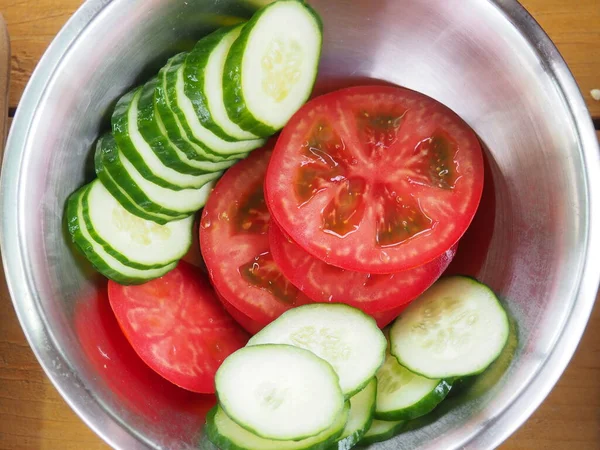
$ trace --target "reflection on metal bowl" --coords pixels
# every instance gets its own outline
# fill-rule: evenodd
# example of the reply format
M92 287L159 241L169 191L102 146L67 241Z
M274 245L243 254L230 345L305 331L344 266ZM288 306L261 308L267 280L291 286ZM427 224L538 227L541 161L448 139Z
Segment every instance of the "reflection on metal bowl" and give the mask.
M478 449L493 448L524 422L551 389L571 357L585 327L598 287L600 242L600 166L597 143L587 110L571 74L552 43L516 0L311 0L325 23L325 41L319 88L335 86L334 80L355 83L364 78L383 80L420 91L451 107L473 127L485 145L493 181L492 200L481 207L493 209L480 220L489 226L485 252L475 255L471 270L500 294L518 325L519 339L511 365L476 395L455 396L451 408L440 409L436 419L375 448ZM93 174L90 146L107 125L107 118L117 98L137 82L144 80L178 50L190 48L196 39L216 27L252 13L249 3L235 0L210 1L148 0L88 0L68 23L42 59L21 102L6 151L2 180L2 251L10 289L21 324L39 360L63 396L89 426L115 448L196 448L201 434L198 411L205 409L207 399L173 400L158 379L152 389L165 390L149 399L148 385L138 384L141 368L114 362L108 375L89 339L102 339L102 305L97 305L101 281L69 246L62 217L66 197ZM114 357L123 362L122 352Z

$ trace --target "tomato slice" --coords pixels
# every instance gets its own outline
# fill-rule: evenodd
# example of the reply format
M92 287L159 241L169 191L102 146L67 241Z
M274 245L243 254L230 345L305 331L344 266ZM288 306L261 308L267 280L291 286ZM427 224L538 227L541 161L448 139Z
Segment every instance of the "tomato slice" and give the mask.
M410 302L399 307L392 310L378 312L371 314L376 321L379 328L383 329L393 321L407 308Z
M489 158L484 158L484 165L485 181L481 201L481 205L486 205L478 209L468 229L462 237L460 243L456 256L446 271L444 275L467 275L476 278L480 278L481 272L487 258L494 231L496 216L496 194L493 173L500 168L492 169Z
M217 296L225 309L240 326L253 335L257 333L265 326L255 321L238 310L232 305L217 291L215 291Z
M241 161L227 171L217 184L204 209L200 225L200 240L201 250L212 281L216 289L229 304L246 316L264 326L292 307L311 301L284 277L271 255L267 231L270 217L265 201L263 191L264 176L272 151L271 146L253 152L249 157Z
M304 250L272 222L269 231L271 253L282 272L290 281L315 302L327 302L344 303L358 308L369 314L396 309L417 297L433 284L450 264L456 252L456 245L434 260L416 268L392 274L372 274L347 270L327 264Z
M106 284L91 292L85 293L77 300L74 313L74 321L77 337L85 355L96 371L97 378L109 386L117 402L135 411L155 426L155 431L164 429L164 433L173 432L173 424L172 417L177 414L180 418L175 425L182 435L189 435L203 425L206 413L217 402L214 394L203 395L184 390L165 380L146 365L135 352L121 330L110 305Z
M108 290L110 303L121 328L135 351L146 364L164 378L178 386L191 391L203 393L214 393L214 375L225 358L246 344L248 336L222 307L209 283L196 268L181 260L177 267L164 276L139 286L125 286L109 281Z
M475 134L457 115L440 103L422 94L404 88L385 86L361 86L344 89L312 99L292 118L279 137L268 168L265 184L267 204L273 218L290 237L312 255L330 264L349 270L371 273L392 273L416 267L435 259L456 243L469 225L480 201L484 175L481 147Z

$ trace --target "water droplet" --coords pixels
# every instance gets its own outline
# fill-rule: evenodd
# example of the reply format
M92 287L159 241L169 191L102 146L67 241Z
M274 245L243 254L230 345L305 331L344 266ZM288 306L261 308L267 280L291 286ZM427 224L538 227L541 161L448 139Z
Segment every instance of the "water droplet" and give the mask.
M387 252L383 251L381 251L380 256L381 261L385 262L383 263L388 263L391 259L391 258Z
M209 216L207 215L202 217L200 225L202 229L208 229L211 225L211 221Z
M328 298L328 301L331 302L332 302L333 298L333 297L332 293Z

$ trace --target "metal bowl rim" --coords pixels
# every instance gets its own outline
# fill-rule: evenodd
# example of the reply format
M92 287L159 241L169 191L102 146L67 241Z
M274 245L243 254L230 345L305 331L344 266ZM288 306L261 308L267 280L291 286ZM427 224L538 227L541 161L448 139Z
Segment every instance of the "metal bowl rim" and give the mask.
M28 136L38 106L63 57L83 32L112 0L88 0L74 14L53 41L33 73L20 102L7 143L0 183L0 203L3 214L0 226L2 258L7 283L14 307L28 342L49 379L72 409L98 435L113 448L139 448L141 442L150 447L151 443L143 436L136 433L107 411L85 387L56 342L41 312L40 301L33 289L23 262L24 256L19 220L22 203L18 187L22 177L21 168ZM600 233L593 235L590 230L600 229L600 159L598 144L589 112L574 78L554 44L532 16L515 0L487 0L495 5L546 65L566 105L577 133L585 167L586 204L587 208L586 243L582 269L579 274L580 283L573 306L552 350L543 364L523 388L522 395L498 414L489 428L495 428L492 438L485 441L493 448L497 447L527 420L548 394L568 364L581 338L590 315L600 279L600 267L594 257L600 250ZM498 422L510 414L511 418L506 425ZM479 434L467 443L476 446Z

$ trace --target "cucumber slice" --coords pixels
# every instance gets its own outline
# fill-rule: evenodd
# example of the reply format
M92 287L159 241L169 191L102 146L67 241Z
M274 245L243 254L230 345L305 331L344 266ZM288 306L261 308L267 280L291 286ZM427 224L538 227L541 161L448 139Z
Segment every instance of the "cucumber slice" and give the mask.
M248 345L269 344L286 344L304 348L311 351L331 364L338 374L343 392L347 399L362 389L373 377L385 359L386 339L373 318L355 308L342 304L309 304L289 310L250 339Z
M109 192L98 179L91 183L89 188L82 198L83 214L87 230L94 240L102 245L105 251L118 260L131 267L141 269L160 268L177 261L186 254L192 244L192 236L193 216L163 225L158 224L152 221L142 219L128 212Z
M163 124L168 137L172 144L178 148L190 159L194 160L218 162L239 159L243 157L241 153L237 155L217 155L204 146L195 144L187 135L181 123L171 108L170 100L167 94L167 74L173 71L173 65L180 66L185 59L188 53L180 53L170 59L164 67L159 71L157 83L154 94L154 102L158 116Z
M413 373L399 364L394 356L387 354L385 362L376 374L378 385L376 403L375 418L388 421L409 420L425 415L434 409L446 396L450 392L451 384L443 380L432 380Z
M142 270L130 267L122 263L113 257L104 250L102 245L95 241L86 228L83 212L82 198L91 185L86 185L71 195L68 200L66 213L68 228L70 234L73 242L76 246L86 257L95 268L104 276L118 283L127 285L144 283L152 279L163 276L171 270L176 267L176 262L160 268Z
M143 219L150 220L162 225L174 220L183 219L189 215L186 214L176 216L157 213L150 213L136 203L127 192L122 189L119 185L103 167L101 163L98 162L99 153L97 151L95 155L96 161L96 171L98 178L107 189L119 202L127 211Z
M202 125L223 139L249 140L258 139L259 137L245 131L229 119L223 99L223 87L222 83L225 60L231 46L240 33L243 25L239 25L233 28L221 28L200 40L195 47L186 57L184 72L184 82L185 94L190 100Z
M143 88L139 87L120 98L115 108L112 118L112 128L114 137L120 150L134 167L139 174L149 181L157 185L168 189L175 190L200 188L213 177L211 173L204 173L196 175L192 175L179 172L163 164L138 130L138 104Z
M406 425L406 421L383 421L375 419L372 423L370 428L359 443L360 446L366 446L375 443L385 441L392 438L403 431Z
M199 189L184 189L176 191L159 186L143 178L132 164L123 154L117 146L113 136L109 134L102 137L98 144L96 152L96 170L99 175L104 171L108 172L123 190L129 194L136 204L146 211L152 214L156 213L171 216L175 219L192 214L203 207L215 182L210 180ZM220 171L205 175L210 179L214 180L220 176ZM122 205L120 193L111 192ZM110 186L106 185L107 189L111 190Z
M261 147L266 142L264 139L246 140L238 141L230 137L228 141L218 136L203 126L195 112L194 106L190 100L185 94L184 72L185 68L185 59L188 55L183 53L181 59L175 59L170 67L165 73L166 93L170 108L177 118L189 140L199 146L204 147L213 153L224 156L237 155L241 153L246 153L254 149Z
M239 140L251 140L259 137L242 129L229 118L223 98L223 77L225 61L230 48L241 32L243 24L232 28L222 28L202 39L188 55L186 59L184 73L185 93L192 103L200 120L204 126L219 136L227 135Z
M342 432L347 421L350 408L347 402L342 412L337 416L334 424L326 430L315 436L301 440L291 441L268 440L255 435L238 425L228 417L221 407L217 406L210 411L207 417L206 433L209 440L221 450L326 450Z
M342 435L338 438L338 442L334 445L328 450L347 450L355 446L362 438L371 426L373 419L377 389L377 381L374 377L363 390L356 394L349 400L350 404L350 413Z
M97 141L94 158L96 174L98 178L107 189L119 202L127 211L139 217L147 220L151 220L161 225L174 220L183 219L190 214L181 214L167 210L155 208L153 204L146 198L137 196L137 191L133 193L135 197L132 197L131 192L124 189L116 180L113 176L113 172L121 182L125 181L132 182L131 178L127 174L120 165L113 166L104 163L104 150L108 151L112 156L112 147L116 148L116 143L112 134L106 134Z
M491 289L471 278L460 276L452 276L440 280L407 307L390 328L391 353L397 358L399 363L413 372L429 378L452 378L478 374L485 370L501 353L509 337L509 323L507 315Z
M516 320L509 315L509 334L507 342L500 355L484 372L474 377L470 377L462 378L461 389L460 394L466 394L464 397L470 399L477 398L490 391L499 384L508 371L519 348L519 333ZM455 391L456 382L454 382L452 391Z
M243 129L258 136L269 136L281 129L310 96L316 78L322 45L322 23L317 13L303 1L295 0L280 0L258 11L245 25L229 51L225 64L223 80L224 100L229 117Z
M245 347L230 355L219 368L215 376L216 391L222 408L231 419L244 428L263 438L277 440L297 440L317 435L332 426L336 418L344 409L344 398L338 383L338 376L329 364L309 351L288 345L271 345Z
M155 154L165 166L169 167L178 172L196 175L203 173L224 170L234 164L236 160L217 162L205 160L191 159L187 157L186 153L182 151L169 140L167 132L154 102L154 95L159 79L155 77L144 85L138 103L138 118L137 127L139 132Z

